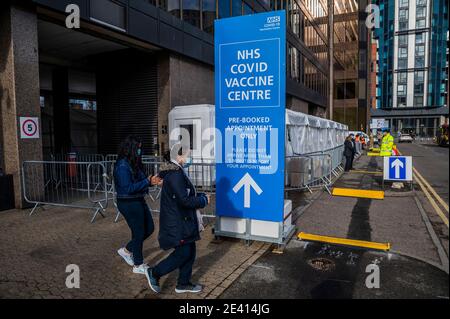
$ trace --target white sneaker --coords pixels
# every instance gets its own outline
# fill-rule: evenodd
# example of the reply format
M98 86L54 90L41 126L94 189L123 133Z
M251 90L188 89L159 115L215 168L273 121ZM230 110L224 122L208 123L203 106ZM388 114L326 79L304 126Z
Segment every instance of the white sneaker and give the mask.
M137 274L141 274L145 275L147 271L147 269L150 267L146 264L142 264L138 266L134 266L133 269L133 273Z
M126 252L124 248L120 248L117 252L125 261L129 266L134 266L134 262L132 254Z

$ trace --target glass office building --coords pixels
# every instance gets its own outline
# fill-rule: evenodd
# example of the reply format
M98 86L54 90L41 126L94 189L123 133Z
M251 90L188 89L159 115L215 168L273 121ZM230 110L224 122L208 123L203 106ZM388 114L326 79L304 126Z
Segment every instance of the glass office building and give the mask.
M447 94L448 82L447 46L448 32L448 3L444 0L380 0L374 2L379 6L381 15L380 28L374 30L374 38L378 43L378 65L377 110L371 112L373 116L386 118L394 132L401 131L413 132L417 135L427 137L433 137L438 126L443 123L448 116Z
M337 0L329 2L324 0L170 0L151 0L152 4L166 10L178 18L209 33L214 34L214 19L231 17L272 10L286 10L288 27L288 43L287 94L287 106L303 112L327 117L326 109L329 104L329 47L328 26L329 4L333 3L334 21L334 48L333 52L335 73L333 94L334 98L333 119L348 124L351 129L360 129L365 130L367 125L367 45L367 33L364 27L366 0Z

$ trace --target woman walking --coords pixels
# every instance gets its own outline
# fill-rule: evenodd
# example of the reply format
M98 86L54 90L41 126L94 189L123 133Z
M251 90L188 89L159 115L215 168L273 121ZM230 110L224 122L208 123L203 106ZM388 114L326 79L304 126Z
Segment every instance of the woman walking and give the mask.
M198 293L202 291L202 286L191 283L192 269L196 256L196 241L200 240L199 229L200 225L197 216L197 209L204 208L209 203L209 197L202 193L197 194L196 190L184 170L191 163L190 150L184 151L181 149L171 158L170 153L165 154L165 158L169 163L165 170L158 175L164 180L162 189L161 198L159 242L162 249L165 250L173 249L172 253L153 268L149 268L146 273L150 287L154 292L159 293L160 291L159 279L173 271L179 268L179 274L175 293L183 293L187 292Z
M118 209L125 219L131 231L131 240L125 247L118 250L118 254L126 261L128 265L133 266L133 273L141 274L145 274L148 267L143 261L143 242L154 232L154 225L151 212L145 201L145 196L148 192L149 186L158 184L162 181L156 176L146 177L142 169L142 163L141 159L142 153L142 144L140 140L132 136L128 136L121 144L114 171L114 179L117 196L117 205Z

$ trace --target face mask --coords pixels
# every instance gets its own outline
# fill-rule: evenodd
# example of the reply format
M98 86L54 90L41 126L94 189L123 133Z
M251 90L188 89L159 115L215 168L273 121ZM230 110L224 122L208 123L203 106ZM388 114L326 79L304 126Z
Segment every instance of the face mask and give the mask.
M142 152L141 148L138 148L136 152L137 157L138 156L141 156Z
M188 157L190 158L187 158L185 163L184 163L183 167L186 168L190 167L192 163L192 158Z

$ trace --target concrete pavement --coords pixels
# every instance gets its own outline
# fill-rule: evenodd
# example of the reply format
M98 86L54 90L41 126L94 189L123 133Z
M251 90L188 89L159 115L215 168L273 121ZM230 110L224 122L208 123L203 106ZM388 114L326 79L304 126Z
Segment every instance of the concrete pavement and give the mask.
M442 270L443 265L436 244L428 230L416 198L423 195L420 189L413 191L407 189L395 190L386 185L385 200L344 197L334 197L324 192L302 214L297 221L298 231L321 235L378 242L390 242L393 249L388 253L321 243L291 241L281 256L267 253L253 265L223 294L221 298L383 298L448 298L448 274ZM382 190L382 158L362 156L355 164L355 170L342 176L336 183L336 187L376 190ZM367 276L366 267L372 263L379 265L381 277L380 289L368 289L365 284ZM425 213L430 218L431 212ZM448 242L448 228L446 234ZM448 254L446 258L448 264Z
M130 239L130 232L124 220L114 224L114 211L109 208L105 219L100 218L93 224L89 223L90 214L88 210L51 207L44 210L40 209L36 214L30 217L27 210L13 210L0 213L0 298L43 298L47 299L94 298L147 298L156 299L179 298L217 298L230 284L268 249L269 245L257 241L247 247L242 241L232 240L215 240L209 225L202 234L202 240L197 243L197 257L193 272L193 280L204 285L204 290L200 295L188 294L174 294L177 271L162 279L162 294L156 295L149 289L145 276L132 273L132 269L115 252ZM150 265L155 264L169 253L160 250L157 242L158 226L158 214L154 214L156 231L144 244L144 260ZM81 282L80 289L68 289L65 284L68 274L65 267L70 264L79 265Z

